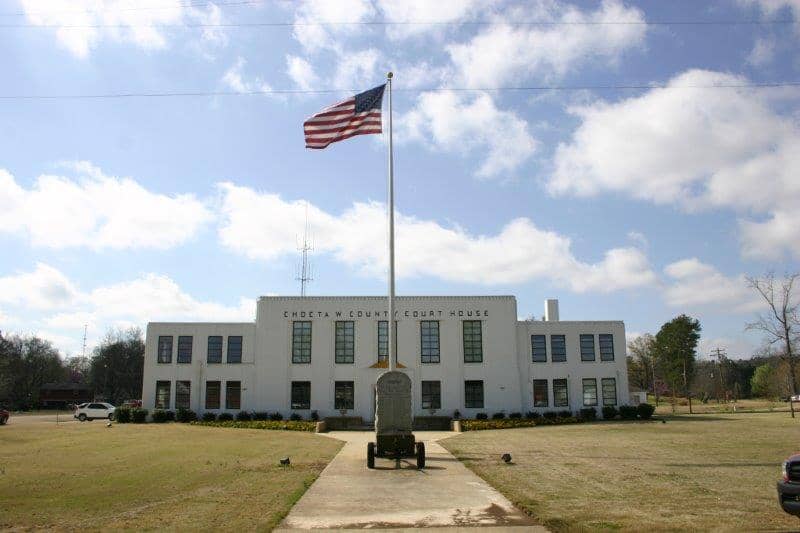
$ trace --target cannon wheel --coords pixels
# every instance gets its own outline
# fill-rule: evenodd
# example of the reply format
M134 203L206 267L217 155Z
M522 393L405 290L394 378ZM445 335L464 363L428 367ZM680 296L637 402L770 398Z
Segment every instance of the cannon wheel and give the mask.
M417 468L422 470L425 466L425 447L423 442L416 442L416 452Z
M367 465L369 469L374 469L375 463L375 442L369 442L367 448Z

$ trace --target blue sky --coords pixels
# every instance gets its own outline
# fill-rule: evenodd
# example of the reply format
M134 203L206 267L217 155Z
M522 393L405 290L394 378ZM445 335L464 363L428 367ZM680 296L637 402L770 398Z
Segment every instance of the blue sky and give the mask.
M301 124L307 116L347 96L382 83L387 69L395 72L394 117L398 231L398 294L514 294L522 317L541 316L543 298L560 298L562 319L624 319L629 334L656 332L662 323L683 311L699 318L704 326L702 352L719 345L738 358L757 351L761 340L743 330L759 307L743 276L798 270L800 214L800 87L752 88L752 84L800 80L800 25L774 22L799 19L799 1L562 2L349 0L337 2L64 1L8 0L1 3L0 56L4 96L199 92L217 95L106 98L0 99L0 330L44 335L66 353L80 353L84 324L88 324L89 349L108 329L162 320L250 320L258 294L299 294L296 276L306 205L314 244L312 295L384 294L387 253L385 239L386 147L381 136L359 137L316 152L304 149ZM757 21L774 23L710 25L660 24L671 21ZM487 90L502 87L561 87L569 90ZM281 26L228 26L256 22L293 23ZM281 89L342 92L281 94Z

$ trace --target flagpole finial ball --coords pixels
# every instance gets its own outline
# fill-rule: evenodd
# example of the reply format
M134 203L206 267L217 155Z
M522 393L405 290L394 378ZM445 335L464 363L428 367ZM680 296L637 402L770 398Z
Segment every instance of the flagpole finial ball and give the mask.
M387 77L388 79L392 79L393 78L393 74L391 71L387 73Z

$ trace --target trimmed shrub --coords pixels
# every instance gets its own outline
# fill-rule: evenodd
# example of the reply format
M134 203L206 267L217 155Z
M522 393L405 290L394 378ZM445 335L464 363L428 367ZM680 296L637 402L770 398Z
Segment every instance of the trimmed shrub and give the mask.
M164 423L168 421L174 420L174 413L171 411L160 409L155 409L152 413L152 421L155 423Z
M218 415L217 420L217 421L221 422L228 421L232 421L234 418L232 414L231 413L223 412Z
M509 415L509 419L520 419L522 418L522 414L518 412L514 412L510 414Z
M640 403L637 407L638 414L641 419L646 420L651 419L653 414L655 410L655 406L648 403Z
M242 410L238 412L236 416L236 420L241 421L248 421L252 420L252 416L250 412Z
M204 412L202 416L202 421L205 422L214 422L217 420L217 416L215 413L211 412Z
M492 419L495 420L500 420L505 419L506 416L505 413L501 412L497 412L492 415Z
M557 418L561 418L562 419L567 418L571 418L573 417L573 413L571 411L567 410L561 410L563 411L558 411L557 416Z
M283 419L283 415L278 412L274 412L276 413L271 413L268 418L272 421L282 421Z
M280 430L299 431L314 432L316 428L316 423L312 421L236 421L231 420L227 421L207 422L193 422L194 425L216 427L272 430Z
M597 410L592 407L587 407L585 408L581 408L579 412L580 418L587 421L595 420L597 417Z
M300 414L296 413L292 413L289 419L292 421L298 421L302 420L302 416Z
M269 420L269 413L267 412L254 412L252 415L252 420L257 421L264 421Z
M127 423L131 422L131 409L128 407L120 407L115 410L114 417L117 423Z
M536 420L541 418L541 414L537 412L529 411L530 412L526 412L525 417L526 419L531 420Z
M189 409L185 409L181 408L182 409L178 409L175 415L175 420L178 422L186 423L198 420L197 419L197 414L193 411Z
M317 411L315 410L311 412L310 417L311 420L317 422L315 421L319 421L320 417Z
M547 411L542 414L544 419L551 420L555 420L558 416L556 412L554 411Z
M139 408L135 408L131 410L131 421L134 423L145 423L147 419L148 413L148 409Z
M602 415L604 419L610 420L615 419L618 414L617 407L608 405L609 406L603 406L602 411Z
M621 416L623 420L635 420L638 415L638 410L636 406L626 405L622 405L618 408Z
M482 413L477 413L475 419L478 420L486 420L488 419L488 415L485 413L480 412Z
M462 421L462 431L468 431L498 429L505 429L537 426L544 425L552 425L569 424L582 422L582 420L572 417L567 418L530 420L532 419L510 419L488 420L466 420Z

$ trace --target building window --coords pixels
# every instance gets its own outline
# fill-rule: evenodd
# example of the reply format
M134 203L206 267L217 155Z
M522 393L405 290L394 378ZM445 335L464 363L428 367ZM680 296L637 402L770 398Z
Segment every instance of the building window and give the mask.
M334 408L337 410L350 410L354 409L354 381L335 381L335 404Z
M553 379L553 391L554 407L569 407L568 388L567 379Z
M157 381L156 384L155 409L169 409L170 403L170 385L171 385L169 381Z
M482 362L483 358L482 347L482 325L481 321L475 320L468 320L463 322L463 334L464 356L464 362L470 363L477 362Z
M547 362L546 345L546 335L531 335L532 357L532 362Z
M220 409L221 385L221 381L206 381L206 390L205 409Z
M192 359L192 352L193 336L178 336L177 359L177 363L191 363Z
M614 356L613 335L609 334L599 334L599 343L600 357L601 361L614 361Z
M483 381L479 380L474 380L472 381L465 381L465 408L484 408Z
M354 321L335 321L335 363L354 363Z
M590 334L580 334L580 345L581 361L595 361L594 335Z
M173 336L158 336L158 344L157 363L171 363L172 359Z
M311 363L311 357L312 323L309 321L293 321L292 351L292 363Z
M616 382L615 378L602 378L601 382L602 388L603 401L603 405L617 405Z
M227 355L226 363L231 363L236 364L241 363L242 359L242 336L228 336Z
M550 335L551 343L551 362L566 362L567 358L566 352L566 348L565 335Z
M421 363L440 363L439 321L420 321L421 343Z
M388 327L388 321L378 321L377 325L378 349L378 361L388 361L388 334L389 336Z
M291 389L291 409L310 409L311 382L307 381L293 381Z
M175 409L190 409L190 399L191 381L176 381L176 386Z
M533 407L549 407L548 392L548 381L545 379L533 379Z
M212 364L222 363L222 336L208 336L207 363Z
M441 409L441 388L440 381L421 381L422 404L421 405L422 409Z
M588 406L597 406L597 384L596 379L592 378L587 378L582 380L583 386L583 405Z
M226 381L226 401L225 408L231 410L236 410L241 409L241 381Z

